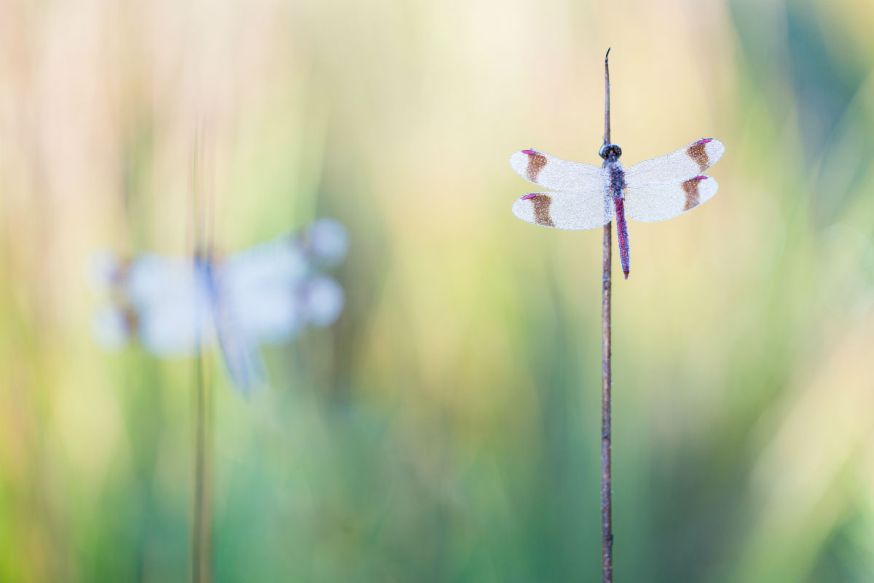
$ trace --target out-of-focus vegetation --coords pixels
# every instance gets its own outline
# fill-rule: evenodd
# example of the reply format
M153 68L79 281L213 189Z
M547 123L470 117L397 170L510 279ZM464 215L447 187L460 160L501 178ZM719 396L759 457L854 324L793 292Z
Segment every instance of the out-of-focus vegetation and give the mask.
M613 134L628 164L669 151L702 136L719 136L728 152L712 172L722 185L715 200L670 223L631 224L632 275L614 289L616 574L621 581L865 582L874 580L874 160L874 8L869 0L765 2L494 0L431 2L318 0L57 2L2 0L0 24L0 581L173 581L188 577L192 492L192 361L159 361L136 348L107 354L90 338L90 319L99 300L87 286L87 261L96 248L188 254L192 242L191 150L198 123L208 137L217 244L235 251L326 215L348 225L352 248L339 274L348 302L337 325L265 353L274 387L247 400L231 390L215 357L214 572L221 581L595 581L598 574L599 232L563 233L530 227L511 216L510 204L529 188L506 164L513 150L534 146L566 158L595 162L600 144L603 50L612 46Z

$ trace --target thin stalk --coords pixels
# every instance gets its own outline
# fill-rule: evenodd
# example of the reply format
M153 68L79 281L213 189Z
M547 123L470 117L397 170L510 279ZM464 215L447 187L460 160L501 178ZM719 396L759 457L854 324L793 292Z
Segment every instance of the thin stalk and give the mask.
M612 223L608 222L603 228L602 293L602 361L601 456L601 505L602 539L602 583L613 583L613 536L612 513L612 364L611 276L612 260ZM604 145L610 144L610 88L608 59L609 48L605 57L605 116Z
M192 537L193 564L192 579L195 583L207 582L211 580L211 516L212 490L210 477L212 473L212 404L211 385L206 381L204 355L199 355L196 360L195 371L195 461L194 508L194 529Z
M212 513L213 408L212 387L206 373L206 356L203 350L203 341L199 339L194 375L194 503L192 541L192 581L199 583L209 582L212 578L211 565ZM202 178L203 169L203 130L196 131L192 169L192 177L194 240L194 250L196 261L211 260L211 235L208 217L210 210ZM200 269L195 263L195 269Z
M609 69L609 64L608 62L610 50L609 47L605 57L605 96L604 135L604 145L610 144L611 140L610 111L610 92Z

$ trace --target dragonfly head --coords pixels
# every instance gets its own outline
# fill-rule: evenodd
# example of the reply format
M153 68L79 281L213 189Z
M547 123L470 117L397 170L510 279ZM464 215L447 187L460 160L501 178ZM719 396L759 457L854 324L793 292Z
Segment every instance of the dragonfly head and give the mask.
M616 160L620 158L622 154L621 146L614 144L604 144L599 151L599 155L602 159L607 160Z

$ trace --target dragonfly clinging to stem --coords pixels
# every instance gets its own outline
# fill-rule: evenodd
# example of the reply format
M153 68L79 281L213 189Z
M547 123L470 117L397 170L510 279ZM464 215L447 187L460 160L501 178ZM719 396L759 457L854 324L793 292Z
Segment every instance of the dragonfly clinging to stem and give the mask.
M718 189L716 181L703 173L720 159L724 152L723 144L712 138L699 139L668 155L639 163L626 170L621 164L622 148L611 141L609 57L609 48L605 57L605 96L604 135L599 154L603 161L601 167L559 159L534 149L520 150L509 159L513 169L530 181L549 190L529 193L514 202L513 211L516 216L530 223L559 229L580 230L603 227L603 252L601 286L602 339L601 480L602 583L613 583L612 458L612 311L611 305L612 223L615 218L622 270L627 280L630 269L629 239L626 218L644 221L659 221L675 217L711 199Z
M514 203L513 212L519 218L533 224L568 230L584 230L603 226L615 219L622 270L627 279L630 269L630 260L627 218L647 222L661 221L675 217L698 206L713 197L719 187L716 180L704 174L724 153L724 144L713 138L699 139L670 154L636 164L625 170L621 163L622 149L610 139L609 75L605 56L605 124L604 141L598 155L604 160L601 167L583 163L565 161L535 149L520 150L511 156L510 166L526 179L549 191L527 193Z

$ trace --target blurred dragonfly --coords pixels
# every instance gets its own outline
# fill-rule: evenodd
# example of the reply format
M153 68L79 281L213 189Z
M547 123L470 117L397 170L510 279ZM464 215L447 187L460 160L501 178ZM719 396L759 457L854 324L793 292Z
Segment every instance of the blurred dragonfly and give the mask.
M280 343L293 338L307 326L323 327L332 324L339 315L344 301L342 289L334 280L320 273L321 269L336 265L345 257L348 244L345 228L335 221L322 218L297 236L289 235L220 259L209 255L198 255L193 260L144 254L127 261L108 253L95 260L94 270L98 285L110 293L114 302L97 313L94 324L96 337L105 345L119 348L135 337L146 350L160 356L189 356L197 354L210 343L217 342L227 369L235 385L246 393L264 382L265 375L259 349L261 343Z
M714 196L718 188L717 181L703 173L720 159L724 152L723 143L711 138L704 138L670 154L636 164L625 171L619 161L623 151L618 145L605 142L599 153L604 162L602 167L562 160L532 149L517 152L509 159L513 169L528 180L554 192L527 193L514 203L513 212L519 218L530 223L561 229L580 230L601 227L616 218L619 249L623 272L627 279L630 269L629 246L626 217L645 222L661 221L675 217L705 202Z

